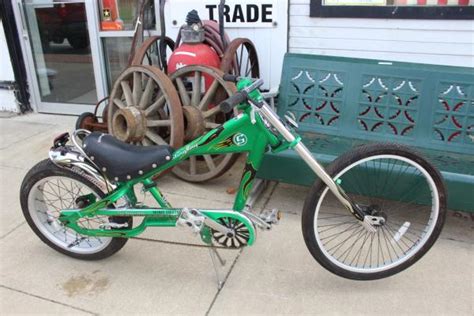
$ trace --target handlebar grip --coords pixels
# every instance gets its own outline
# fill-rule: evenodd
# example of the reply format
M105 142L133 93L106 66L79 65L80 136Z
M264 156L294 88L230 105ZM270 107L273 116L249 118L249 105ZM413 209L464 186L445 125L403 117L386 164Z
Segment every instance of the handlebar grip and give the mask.
M246 92L244 91L239 91L227 99L220 103L220 108L222 112L227 113L231 112L234 107L239 104L247 100L248 96Z
M230 74L224 74L223 77L224 80L230 82L234 82L234 83L238 82L239 78L239 76Z

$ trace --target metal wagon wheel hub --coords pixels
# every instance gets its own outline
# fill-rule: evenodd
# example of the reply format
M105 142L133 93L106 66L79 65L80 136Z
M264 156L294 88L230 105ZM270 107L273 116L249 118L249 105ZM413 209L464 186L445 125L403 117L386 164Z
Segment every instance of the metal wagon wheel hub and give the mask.
M143 146L168 144L175 148L182 147L184 130L182 108L180 99L170 79L158 68L150 66L131 66L124 71L115 82L110 97L108 113L108 125L110 133L125 142Z
M117 110L113 116L112 121L113 128L115 136L119 139L125 142L140 142L144 139L146 132L146 116L144 111L139 109L135 107L130 107L126 108L122 108Z
M191 141L204 134L206 130L206 121L203 116L201 111L197 108L192 106L183 106L184 124L184 141L187 142Z
M222 101L235 93L236 89L234 84L225 81L222 77L224 73L221 70L211 67L199 65L191 65L179 69L172 74L170 78L174 84L178 93L180 100L183 105L184 127L184 138L185 142L190 141L214 128L218 127L232 116L223 113L218 105ZM238 157L238 154L227 154L223 155L214 155L192 156L180 164L174 167L172 171L176 176L187 181L194 182L203 182L220 176L232 167Z

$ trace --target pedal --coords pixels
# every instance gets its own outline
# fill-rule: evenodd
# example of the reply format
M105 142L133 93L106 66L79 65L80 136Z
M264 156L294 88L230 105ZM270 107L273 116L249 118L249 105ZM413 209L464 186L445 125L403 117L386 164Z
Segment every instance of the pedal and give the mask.
M266 210L261 213L260 216L261 219L268 224L272 225L274 224L278 224L282 216L282 212L277 209L272 209L274 210Z
M177 225L191 228L194 233L199 233L203 227L205 219L205 217L198 211L194 209L190 209L184 208L181 212L180 216L177 221Z

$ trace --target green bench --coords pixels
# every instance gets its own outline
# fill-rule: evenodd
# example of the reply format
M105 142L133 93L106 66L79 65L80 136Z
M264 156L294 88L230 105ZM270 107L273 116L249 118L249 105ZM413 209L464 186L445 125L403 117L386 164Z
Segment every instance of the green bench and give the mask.
M321 163L327 164L352 147L369 142L399 142L415 148L440 169L447 185L449 208L474 212L474 68L454 67L313 55L287 54L284 60L283 72L278 95L277 110L280 116L291 112L299 125L298 131L306 144ZM267 153L257 176L262 179L272 180L301 185L311 185L315 179L314 174L293 151L288 150L277 154Z

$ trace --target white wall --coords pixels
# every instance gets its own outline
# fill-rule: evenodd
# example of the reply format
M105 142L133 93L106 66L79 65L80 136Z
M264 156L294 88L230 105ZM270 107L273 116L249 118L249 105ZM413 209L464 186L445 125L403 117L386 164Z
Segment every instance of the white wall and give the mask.
M474 20L405 20L383 19L326 18L309 18L310 0L290 0L290 21L289 48L290 52L377 59L423 63L474 67Z
M0 81L15 81L10 57L2 23L0 19ZM0 111L4 111L19 112L18 107L15 96L13 91L11 90L0 89Z
M242 4L249 3L272 3L276 11L274 18L278 25L263 28L259 27L233 27L227 23L226 27L226 31L232 39L239 37L246 37L253 41L256 47L259 56L260 70L261 77L265 80L265 88L277 87L280 82L284 55L287 51L288 31L288 1L284 0L246 0L237 2ZM217 3L220 1L212 0L166 0L166 28L167 34L170 38L175 39L179 28L183 23L187 13L192 9L196 9L200 12L200 17L203 21L210 18L207 14L201 14L207 12L202 9L204 5ZM172 26L172 19L178 12L181 19L177 26ZM232 5L235 1L228 1L227 3Z

